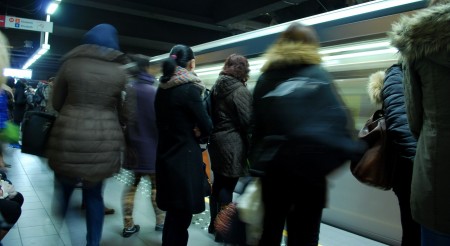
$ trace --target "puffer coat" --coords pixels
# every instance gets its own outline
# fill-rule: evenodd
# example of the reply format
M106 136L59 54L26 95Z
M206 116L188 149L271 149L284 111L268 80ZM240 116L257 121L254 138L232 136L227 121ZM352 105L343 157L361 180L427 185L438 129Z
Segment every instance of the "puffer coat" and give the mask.
M121 103L121 93L124 88L126 80L125 72L116 61L122 57L123 53L113 49L95 45L84 44L75 48L64 58L64 62L57 75L53 90L52 101L54 109L60 112L51 131L47 147L47 155L49 159L49 164L56 174L74 178L80 178L87 181L94 182L100 181L118 172L120 167L121 153L124 148L124 138L118 116Z
M416 155L414 161L414 165L411 194L411 207L413 218L422 225L430 229L450 235L450 153L449 149L450 143L450 55L450 2L424 9L411 16L406 16L393 26L393 30L390 34L392 45L398 48L403 58L406 107L410 127L412 132L418 139Z
M247 137L250 125L252 97L249 91L242 82L231 76L225 75L220 75L213 88L211 98L212 102L212 120L214 125L214 129L210 139L210 144L208 150L211 160L211 166L214 173L218 173L227 177L240 177L247 174L247 153L249 145Z
M380 71L370 76L368 89L369 95L375 103L382 104L386 121L388 139L391 141L389 145L391 157L395 160L396 167L394 172L393 183L394 191L403 189L400 187L408 187L411 183L411 176L413 168L413 161L415 156L417 141L411 132L408 124L405 106L404 91L403 82L404 78L401 65L395 64L385 71Z

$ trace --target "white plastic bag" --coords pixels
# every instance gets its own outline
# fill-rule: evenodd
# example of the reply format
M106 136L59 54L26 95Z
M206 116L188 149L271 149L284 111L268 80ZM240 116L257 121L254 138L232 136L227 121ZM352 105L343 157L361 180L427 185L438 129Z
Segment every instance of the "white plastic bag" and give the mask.
M246 228L247 240L247 245L257 245L258 242L262 233L264 214L264 207L262 199L262 190L260 178L256 178L249 183L245 189L244 193L238 198L237 203L237 207L240 220L247 224Z

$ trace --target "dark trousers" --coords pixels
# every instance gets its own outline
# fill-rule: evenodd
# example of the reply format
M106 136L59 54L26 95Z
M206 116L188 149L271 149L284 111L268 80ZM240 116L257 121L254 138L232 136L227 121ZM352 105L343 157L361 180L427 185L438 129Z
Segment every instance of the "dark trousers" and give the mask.
M305 246L318 246L322 210L325 204L326 190L326 181L324 177L320 177L315 179L290 176L287 172L281 173L268 173L262 180L262 191L265 213L263 228L263 233L259 245L262 246L269 246L280 245L285 224L287 224L288 238L288 245Z
M192 213L185 211L167 211L166 214L163 232L162 241L162 246L187 246L189 236L188 232L188 228L191 222L192 218Z
M214 180L212 188L212 195L219 204L227 204L232 202L233 196L233 192L239 179L238 177L235 178L223 176L224 175L214 173Z
M421 227L418 223L413 220L411 212L410 204L411 186L413 163L411 160L401 159L398 163L393 190L396 195L397 196L400 210L402 230L402 246L420 246L421 242Z

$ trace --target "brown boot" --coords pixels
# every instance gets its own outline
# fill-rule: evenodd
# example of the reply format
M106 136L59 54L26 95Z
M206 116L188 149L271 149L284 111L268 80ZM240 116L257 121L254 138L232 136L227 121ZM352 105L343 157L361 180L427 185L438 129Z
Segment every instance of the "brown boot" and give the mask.
M114 209L105 207L104 210L104 214L106 215L110 215L115 213L115 210Z

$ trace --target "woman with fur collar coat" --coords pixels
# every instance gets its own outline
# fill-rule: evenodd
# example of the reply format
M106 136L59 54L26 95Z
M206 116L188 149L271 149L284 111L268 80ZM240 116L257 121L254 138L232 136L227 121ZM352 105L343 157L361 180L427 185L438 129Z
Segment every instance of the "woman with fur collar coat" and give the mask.
M392 141L390 147L397 156L395 156L396 164L396 168L393 179L393 190L397 197L400 209L401 221L403 234L402 235L402 246L420 246L420 225L414 221L411 214L410 203L411 183L413 167L413 162L416 151L416 139L413 137L408 125L404 101L403 82L403 73L401 65L396 64L384 71L380 71L371 75L369 79L368 93L372 101L378 105L382 104L386 121L388 137Z
M418 139L416 156L414 162L411 196L411 206L413 218L422 225L422 239L425 243L421 245L450 245L450 129L449 125L450 117L450 23L450 0L434 0L428 8L419 11L412 16L404 17L397 23L393 25L393 29L390 34L392 46L398 48L404 60L403 64L405 73L405 90L406 108L410 127L412 132ZM436 239L441 241L431 241Z
M352 139L353 129L344 104L336 92L329 74L320 66L321 58L318 52L319 42L313 30L298 23L294 23L284 32L265 54L267 61L261 69L263 73L258 80L253 93L253 107L254 125L250 155L252 173L264 173L261 179L262 189L262 198L265 210L263 229L260 245L280 245L282 234L286 221L289 235L287 245L317 245L318 243L322 211L326 202L326 175L334 169L342 164L363 148ZM266 97L279 97L278 101Z

